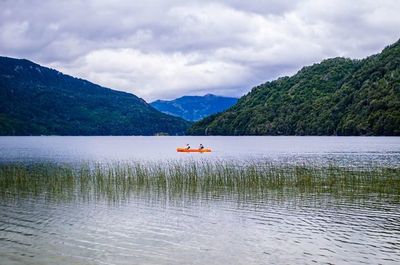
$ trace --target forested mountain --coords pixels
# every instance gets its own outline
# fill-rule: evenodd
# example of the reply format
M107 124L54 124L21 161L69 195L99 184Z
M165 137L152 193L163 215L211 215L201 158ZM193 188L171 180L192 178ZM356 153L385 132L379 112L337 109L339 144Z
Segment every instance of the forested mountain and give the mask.
M292 77L283 77L253 88L251 92L239 99L238 103L225 112L208 117L196 123L188 130L188 134L197 135L337 135L400 135L400 40L394 44L385 48L380 54L374 55L361 60L356 60L337 58L325 60L320 63L305 67Z
M169 114L180 117L186 120L191 121L197 121L203 118L216 113L221 112L227 109L236 103L238 99L237 98L217 96L212 94L208 94L204 96L184 96L170 101L162 100L158 100L150 103L153 107L160 111L164 113Z
M154 109L143 100L131 94L108 89L84 80L65 75L55 70L44 67L26 60L22 60L4 57L0 57L0 135L153 135L159 133L182 134L190 124L182 119L164 114Z

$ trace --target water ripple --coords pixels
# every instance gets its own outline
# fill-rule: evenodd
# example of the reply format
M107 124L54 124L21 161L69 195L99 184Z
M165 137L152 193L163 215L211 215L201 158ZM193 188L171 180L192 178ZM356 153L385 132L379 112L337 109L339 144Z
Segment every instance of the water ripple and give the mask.
M294 198L283 200L273 196L269 198L249 198L241 200L234 196L221 196L194 200L189 197L167 200L161 196L154 200L144 195L136 195L123 204L111 205L105 201L74 202L68 203L52 203L42 199L22 199L16 203L4 201L0 203L0 254L3 264L11 264L18 259L20 263L61 264L136 264L262 264L266 263L291 264L329 263L338 264L395 264L400 262L400 205L385 200L371 199L362 201L342 200L336 201L321 197Z

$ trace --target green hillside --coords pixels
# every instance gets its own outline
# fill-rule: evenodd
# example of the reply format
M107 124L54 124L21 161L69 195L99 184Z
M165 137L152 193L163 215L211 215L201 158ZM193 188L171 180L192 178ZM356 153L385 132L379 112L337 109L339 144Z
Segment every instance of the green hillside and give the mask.
M387 135L385 136L400 135L400 41L384 49L380 54L374 55L362 60L356 60L337 58L325 60L320 63L305 67L292 77L286 77L254 87L251 92L239 99L238 103L226 111L206 118L196 123L188 130L188 134L197 135Z
M72 77L28 61L4 57L0 57L0 135L153 135L158 133L177 134L183 134L190 124L182 119L164 114L154 109L143 100L131 94L108 89L84 80Z

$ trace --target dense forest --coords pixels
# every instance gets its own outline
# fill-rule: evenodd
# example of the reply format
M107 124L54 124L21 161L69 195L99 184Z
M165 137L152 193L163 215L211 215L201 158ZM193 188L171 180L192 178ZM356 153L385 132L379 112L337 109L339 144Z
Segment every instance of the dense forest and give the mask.
M170 101L164 100L158 100L149 104L161 112L175 116L177 116L189 121L197 121L203 118L216 113L221 112L225 110L233 105L237 102L237 98L218 96L212 94L208 94L204 96L184 96Z
M320 63L305 67L292 77L286 77L254 87L251 92L239 99L238 103L226 111L206 118L196 123L188 130L188 134L195 135L377 135L400 136L400 40L394 44L385 48L380 54L374 55L361 60L354 60L342 58L337 58L325 60Z
M4 57L0 57L0 135L126 135L183 134L190 124L180 118L169 116L158 111L141 99L131 94L108 89L84 80L72 77L28 61Z

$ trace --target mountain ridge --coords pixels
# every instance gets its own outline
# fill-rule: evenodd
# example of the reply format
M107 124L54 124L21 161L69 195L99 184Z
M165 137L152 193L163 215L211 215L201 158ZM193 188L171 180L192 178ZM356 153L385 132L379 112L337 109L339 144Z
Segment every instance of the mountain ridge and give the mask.
M183 134L189 123L181 119L158 112L142 99L132 94L103 87L86 80L66 75L56 70L45 67L25 59L17 59L9 57L0 57L0 135L128 135Z
M282 77L255 87L228 110L219 114L208 117L192 125L187 133L191 135L389 135L400 135L400 40L393 44L386 47L382 52L360 60L354 60L346 58L335 58L324 60L320 63L304 67L294 75L290 77Z
M203 96L182 96L173 100L157 100L150 103L151 106L164 113L179 117L189 121L196 121L208 116L225 110L237 102L237 98L230 97L218 96L211 94L207 94Z

